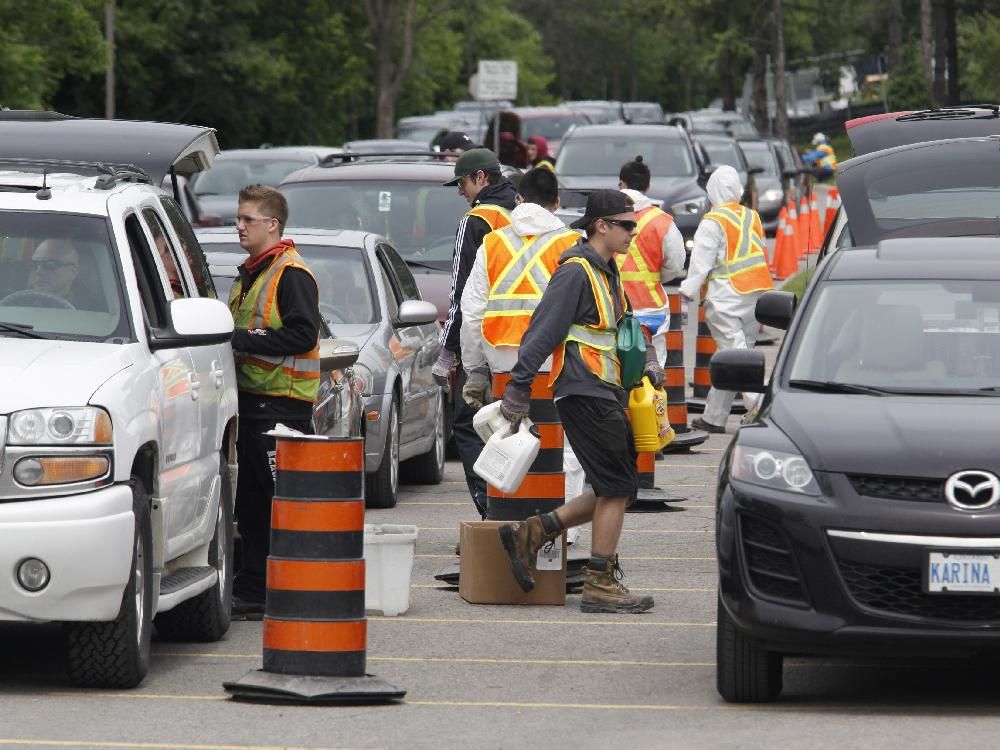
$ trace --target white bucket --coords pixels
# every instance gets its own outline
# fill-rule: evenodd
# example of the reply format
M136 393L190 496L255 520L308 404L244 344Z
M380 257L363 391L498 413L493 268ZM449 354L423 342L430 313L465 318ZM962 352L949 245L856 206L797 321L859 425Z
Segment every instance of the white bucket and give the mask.
M537 455L540 447L540 440L531 430L531 422L523 418L517 431L512 434L510 423L494 433L487 441L473 468L475 473L503 493L512 493L520 486Z
M418 528L412 525L364 524L363 551L365 562L365 611L378 611L387 616L395 616L408 611L412 569Z

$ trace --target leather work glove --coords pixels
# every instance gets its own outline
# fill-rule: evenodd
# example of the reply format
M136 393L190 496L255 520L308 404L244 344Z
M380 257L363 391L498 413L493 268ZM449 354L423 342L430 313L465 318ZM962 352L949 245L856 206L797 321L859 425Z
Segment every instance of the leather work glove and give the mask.
M656 388L658 388L662 386L665 380L665 375L663 367L656 361L646 361L645 368L643 374L648 377L652 385Z
M491 398L491 385L488 368L475 368L467 373L467 378L462 391L463 400L472 408L478 410L490 402Z
M435 382L443 388L450 392L451 382L451 375L458 363L457 355L453 352L443 347L439 349L438 357L432 368L431 372Z
M519 427L522 420L529 417L530 391L519 388L512 383L507 384L500 407L500 414L511 423L512 431L516 431Z

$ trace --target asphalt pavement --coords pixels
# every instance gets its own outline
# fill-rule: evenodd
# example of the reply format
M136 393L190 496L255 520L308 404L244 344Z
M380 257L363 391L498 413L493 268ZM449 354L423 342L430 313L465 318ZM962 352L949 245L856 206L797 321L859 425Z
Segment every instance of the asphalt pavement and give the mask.
M565 607L467 605L453 588L436 582L433 575L453 562L459 522L476 518L457 462L449 462L444 484L404 488L396 509L369 512L367 521L419 526L409 612L397 617L369 617L368 670L408 692L403 703L379 706L270 706L233 701L221 685L261 666L261 622L236 622L222 642L205 644L154 642L151 669L143 685L132 691L77 690L66 685L58 626L0 625L0 747L47 748L145 748L216 750L243 748L758 748L762 747L879 748L995 745L999 730L997 665L958 660L786 659L785 690L778 703L756 706L726 705L715 692L716 573L714 551L714 492L718 461L731 435L715 435L690 453L670 454L656 464L657 485L688 500L671 513L628 513L619 550L627 586L655 597L655 609L639 616L581 614L578 595L569 595ZM589 530L569 554L584 557L589 551ZM689 367L693 364L694 319L689 322ZM739 424L735 415L728 424L731 434ZM772 362L778 346L765 347Z

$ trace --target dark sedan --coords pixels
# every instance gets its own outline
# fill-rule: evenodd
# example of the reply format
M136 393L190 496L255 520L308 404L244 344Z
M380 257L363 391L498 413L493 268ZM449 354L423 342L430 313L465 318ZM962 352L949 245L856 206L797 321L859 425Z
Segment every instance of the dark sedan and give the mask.
M775 235L778 225L778 218L785 199L783 170L781 169L777 148L773 142L765 140L741 140L739 143L752 169L760 170L755 173L758 199L758 210L766 233L771 236Z
M739 429L722 460L717 498L717 547L719 578L717 677L719 693L728 701L772 700L782 689L782 659L785 654L943 655L1000 648L1000 456L995 447L1000 409L1000 242L997 238L889 239L876 246L839 251L822 263L793 320L794 295L768 291L756 303L759 322L789 329L769 383L764 385L764 357L759 351L733 350L717 353L710 364L714 386L766 394L757 419Z

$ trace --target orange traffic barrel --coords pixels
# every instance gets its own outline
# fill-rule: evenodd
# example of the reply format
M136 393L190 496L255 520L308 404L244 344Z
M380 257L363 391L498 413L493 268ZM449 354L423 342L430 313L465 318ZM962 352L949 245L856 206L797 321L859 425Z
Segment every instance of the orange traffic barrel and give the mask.
M669 326L666 336L666 358L664 363L665 381L664 387L667 395L667 412L670 423L675 432L675 439L664 448L664 453L685 450L705 442L709 436L707 432L690 428L688 421L688 414L686 398L683 313L681 297L677 287L667 287L667 294L670 316Z
M522 484L512 493L505 493L491 485L487 485L487 521L510 521L523 520L535 514L549 512L565 503L565 476L563 466L563 448L564 434L547 377L537 377L532 385L529 406L529 417L539 432L540 440L540 449ZM494 399L502 399L504 390L510 379L509 373L494 373L492 381Z
M364 511L364 438L276 437L275 490L271 512L271 543L267 566L267 589L263 631L263 669L252 671L236 682L224 683L224 687L233 697L266 701L323 702L392 701L402 698L406 693L366 673L365 561L363 557Z

